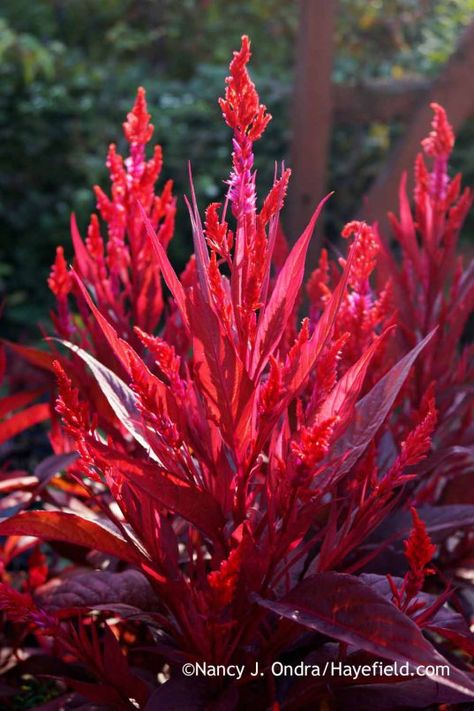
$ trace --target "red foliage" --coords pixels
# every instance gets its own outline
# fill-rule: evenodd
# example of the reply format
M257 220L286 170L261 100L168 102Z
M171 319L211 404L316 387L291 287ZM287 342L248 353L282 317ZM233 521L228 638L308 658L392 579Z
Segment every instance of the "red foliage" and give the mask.
M62 344L50 342L50 353L14 348L36 366L58 377L50 438L56 457L21 486L5 476L0 535L7 536L3 552L3 637L13 634L8 667L15 670L15 654L33 634L46 672L62 677L71 693L108 708L174 708L196 698L196 708L248 708L257 693L262 707L306 708L345 703L348 686L362 688L363 700L350 708L370 708L375 680L389 706L403 706L410 693L427 705L465 701L474 691L470 670L473 647L461 598L447 606L446 579L462 584L461 568L469 566L474 506L442 506L446 481L467 472L473 435L468 404L469 350L457 350L474 292L455 255L456 238L470 198L445 171L452 140L446 117L438 106L426 151L435 158L431 174L421 159L417 160L414 218L402 185L400 219L392 219L403 257L398 265L374 226L351 221L342 234L351 240L347 259L331 264L325 251L308 284L309 315L298 325L306 252L325 199L296 243L286 255L278 222L290 173L282 168L259 211L252 148L270 119L247 72L250 44L246 37L234 56L221 109L235 136L228 196L232 217L215 202L208 207L203 228L192 185L190 209L195 255L179 278L166 256L176 206L168 183L159 197L153 191L161 166L161 149L147 162L144 152L153 132L142 89L123 128L131 150L125 162L111 146L107 160L112 182L111 198L96 188L99 212L108 234L104 240L99 218L93 215L84 244L73 219L74 270L68 271L60 250L49 282L58 300L53 322ZM434 672L429 679L395 677L352 680L338 676L277 679L271 664L281 659L318 665L337 659L353 664L381 659L410 666L447 664L449 676ZM189 680L182 676L183 662L242 666L241 679L224 676ZM36 396L7 401L3 431L16 433L15 417L28 424L29 404ZM410 571L400 561L409 505L422 500L433 505L412 512L413 526L404 548ZM26 579L16 572L11 560L33 547ZM433 557L432 595L421 592ZM161 277L172 294L164 306ZM11 512L8 495L21 495ZM43 556L37 540L49 542ZM250 676L257 662L262 675ZM28 535L26 550L18 545Z

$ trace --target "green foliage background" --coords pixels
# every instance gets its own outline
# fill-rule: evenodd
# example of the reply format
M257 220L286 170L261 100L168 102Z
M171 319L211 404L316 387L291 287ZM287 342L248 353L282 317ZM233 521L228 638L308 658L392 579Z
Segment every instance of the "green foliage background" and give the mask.
M2 330L16 337L32 335L35 323L46 316L49 297L44 283L57 243L69 244L68 227L70 211L75 211L83 230L94 204L91 187L95 183L108 184L103 160L109 141L121 142L121 122L132 104L137 85L145 85L158 137L165 150L165 177L173 177L179 197L187 190L187 161L191 159L201 206L222 194L230 160L229 132L222 122L216 100L221 95L229 57L244 32L250 35L254 46L253 76L274 119L258 147L257 166L260 184L266 187L271 181L275 159L284 159L289 147L289 115L298 3L281 0L247 0L241 3L218 0L40 0L3 0L0 12L0 293L8 294ZM461 29L474 14L474 0L339 0L335 82L357 82L372 77L396 77L434 74L451 53ZM362 127L336 126L333 134L329 181L337 192L329 217L328 234L335 233L342 220L350 217L389 147L402 130L402 126L374 124ZM474 127L469 123L460 137L457 162L471 183L474 176ZM187 216L181 199L177 235L171 250L175 262L183 265L190 248Z

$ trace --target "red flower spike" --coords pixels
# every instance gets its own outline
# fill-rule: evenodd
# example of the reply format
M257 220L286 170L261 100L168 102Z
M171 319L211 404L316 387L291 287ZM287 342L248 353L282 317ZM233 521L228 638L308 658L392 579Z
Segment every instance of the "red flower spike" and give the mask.
M92 214L87 232L86 245L88 251L91 257L96 261L102 261L104 254L104 244L100 232L99 220L96 214Z
M73 328L71 322L68 303L68 296L72 289L72 279L67 267L66 261L64 257L64 252L62 247L58 246L56 252L56 257L48 281L49 287L56 297L56 313L51 312L51 317L56 327L58 334L64 338L70 338Z
M144 332L136 326L134 330L142 343L149 351L154 359L155 363L159 369L176 388L180 391L182 384L179 375L180 365L181 361L180 357L176 355L175 348L163 339Z
M219 569L208 574L207 578L212 594L213 603L220 609L231 603L239 577L241 564L241 547L237 547L231 551L228 558L222 561Z
M116 145L112 143L109 147L106 162L112 184L112 189L114 200L121 201L125 198L127 190L127 182L123 159L117 152Z
M154 128L150 121L151 117L147 110L146 93L144 87L139 87L135 103L131 111L127 115L127 119L123 125L124 133L127 140L132 144L145 144L149 142L153 134Z
M403 467L413 466L423 460L427 455L431 446L431 437L435 429L437 421L437 413L434 394L434 385L432 385L425 394L418 417L419 421L415 428L410 431L406 439L402 444L401 460Z
M72 288L72 281L64 255L64 250L62 246L58 246L56 250L56 258L49 277L48 284L51 291L59 298L64 298L68 296Z
M217 262L216 253L212 252L208 267L209 287L215 303L217 311L221 318L223 324L229 329L231 325L231 304L228 303L222 281L222 277Z
M367 280L374 269L376 264L376 259L380 248L375 234L373 228L364 222L353 221L346 224L341 234L346 239L353 235L358 238L356 252L354 256L351 272L349 278L350 285L356 290L360 289Z
M448 158L452 151L455 140L453 129L448 120L444 108L438 104L433 102L430 105L434 112L432 124L432 130L428 136L422 141L422 145L426 154L435 158Z
M256 201L255 188L255 176L253 172L253 142L260 138L272 116L266 113L266 107L260 104L258 94L246 68L251 56L249 38L243 35L241 50L234 53L234 57L230 64L230 75L226 80L227 85L224 99L219 99L219 104L222 110L225 121L234 131L234 150L232 156L233 168L228 182L229 186L228 197L231 203L233 215L239 218L254 214Z
M234 53L234 57L230 64L230 75L226 80L227 85L224 99L219 99L219 104L222 110L225 121L229 127L247 136L252 141L256 141L263 133L271 118L266 112L266 107L260 104L258 94L246 68L251 56L249 38L244 34L240 51Z
M4 583L0 583L0 608L6 615L9 620L13 622L29 622L37 609L32 597L29 593L21 593Z
M311 274L306 285L306 291L311 304L318 311L322 310L331 293L329 287L329 273L328 254L327 249L323 248L320 255L318 266Z
M232 238L229 234L228 223L224 221L220 223L218 215L218 211L222 203L211 203L206 210L205 217L205 236L209 247L223 257L228 257L232 244Z
M278 180L276 180L265 200L261 211L259 217L264 226L267 224L275 214L281 210L286 194L291 173L291 169L286 169Z
M297 335L293 344L288 352L288 358L290 362L295 362L299 356L302 348L309 339L310 335L309 324L309 318L305 317L302 322L300 330Z
M161 370L166 373L171 372L175 359L175 355L173 347L160 338L144 332L137 327L134 328L135 332L145 346L152 354L156 363Z
M436 546L432 544L424 523L419 517L415 509L411 508L413 526L410 534L408 538L405 542L405 555L410 566L410 570L405 577L405 581L404 585L406 600L410 600L422 589L424 581L426 575L434 572L426 567L431 561L436 551Z
M271 355L269 360L270 368L267 380L261 390L259 404L259 410L262 415L271 412L278 402L281 397L282 376L281 367L277 360Z
M327 454L334 429L338 419L337 417L330 417L324 421L316 424L311 427L303 427L300 433L299 441L292 442L291 447L292 451L308 469L313 468Z
M72 382L69 378L61 365L58 361L54 361L53 366L57 377L58 393L56 404L56 410L63 419L63 424L65 428L72 437L76 439L81 440L88 431L90 426L88 404L79 400L79 390L72 387Z
M350 333L344 333L333 342L322 355L316 365L314 377L314 388L311 400L308 406L308 416L314 416L337 382L339 373L342 354L347 343L350 339Z

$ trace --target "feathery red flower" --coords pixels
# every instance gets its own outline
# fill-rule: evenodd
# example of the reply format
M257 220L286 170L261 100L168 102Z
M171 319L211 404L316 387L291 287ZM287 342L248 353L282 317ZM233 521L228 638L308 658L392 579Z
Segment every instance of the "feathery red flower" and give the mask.
M431 131L427 138L422 141L422 145L427 155L437 158L447 158L451 154L455 140L453 129L448 120L444 108L437 103L433 102L430 105L434 112Z
M219 104L222 110L224 118L228 126L237 132L246 135L252 142L260 138L271 119L271 115L266 112L266 107L259 103L259 97L254 84L250 78L247 68L251 56L249 39L245 34L242 38L241 50L234 52L233 59L230 64L230 75L226 80L227 85L224 99L219 99Z
M68 296L72 288L72 281L64 255L64 250L62 246L58 246L56 250L56 256L48 282L49 287L56 296L60 298L64 298Z
M310 427L302 427L298 440L292 442L291 447L292 451L308 469L313 468L328 452L330 443L338 418L333 416Z

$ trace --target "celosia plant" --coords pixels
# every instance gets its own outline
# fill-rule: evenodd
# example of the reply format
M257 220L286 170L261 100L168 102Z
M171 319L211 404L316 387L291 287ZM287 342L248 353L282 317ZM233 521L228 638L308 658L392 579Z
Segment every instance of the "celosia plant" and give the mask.
M418 339L436 328L435 333L422 358L418 359L405 393L413 407L419 407L428 388L434 386L440 422L433 449L413 487L417 502L449 499L450 493L465 488L472 469L472 457L468 451L473 442L472 425L472 392L469 387L474 377L472 344L458 347L474 304L473 262L465 270L462 257L456 251L460 230L472 203L472 189L462 189L460 173L451 179L448 173L448 163L454 144L454 135L443 108L432 103L434 114L431 133L422 143L425 154L432 164L429 170L421 153L417 156L414 172L413 215L406 193L406 175L400 184L400 217L390 216L395 237L401 250L401 263L397 264L384 240L379 264L381 276L389 276L393 285L398 324L395 357L416 343ZM406 415L399 425L410 429L411 424Z
M286 257L279 223L290 172L282 168L265 199L258 201L252 151L271 119L248 74L250 43L245 36L231 63L221 110L233 136L232 167L225 204L211 203L202 222L192 186L189 207L195 254L179 278L165 255L176 209L169 184L158 198L153 189L162 163L159 149L148 162L144 153L152 131L142 89L124 127L131 154L125 162L110 148L111 199L97 188L98 210L107 227L106 243L97 216L92 216L85 245L73 220L74 268L69 270L60 248L49 281L57 300L50 354L15 348L36 365L55 373L57 393L51 438L55 455L23 490L18 508L0 522L0 534L7 536L0 600L5 613L4 636L10 638L7 679L16 674L17 650L35 647L36 671L62 678L66 708L82 697L96 709L247 708L254 702L261 708L396 708L468 701L473 696L472 651L466 605L450 586L463 548L467 557L474 506L434 506L408 512L419 500L436 502L438 481L467 471L466 451L472 432L468 418L467 354L455 355L473 288L457 266L450 297L445 297L443 259L454 264L455 241L469 201L468 193L459 198L459 177L449 183L446 166L453 135L439 106L425 150L436 157L431 174L418 159L414 222L402 188L400 221L393 222L405 259L399 268L373 226L351 221L342 233L351 243L346 259L331 265L325 252L307 284L310 306L306 319L300 313L306 251L325 200ZM22 535L32 547L27 575L16 575L11 561L22 552ZM37 394L9 396L4 412L32 403ZM435 351L451 338L450 362L436 363ZM458 558L451 558L446 541L455 532ZM171 294L164 306L161 277ZM10 473L4 491L14 491L15 481ZM37 541L51 541L45 558ZM406 674L392 672L394 664L406 665ZM370 673L354 677L362 663ZM422 592L427 575L431 593ZM21 423L22 413L6 418ZM40 499L42 508L26 509Z

